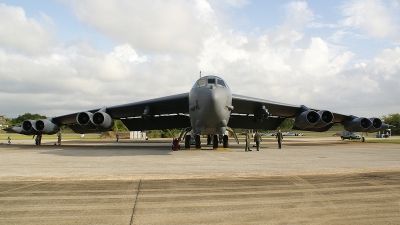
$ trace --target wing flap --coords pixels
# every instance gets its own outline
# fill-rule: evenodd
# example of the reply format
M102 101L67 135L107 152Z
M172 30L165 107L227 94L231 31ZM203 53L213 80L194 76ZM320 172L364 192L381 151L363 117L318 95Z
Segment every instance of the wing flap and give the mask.
M190 124L190 120L189 116L181 115L175 115L171 116L160 116L149 119L137 118L125 119L121 119L121 120L130 131L156 130L171 129L183 129L191 126Z
M231 115L231 117L228 124L230 128L252 129L273 130L274 130L286 119L284 118L269 118L261 122L254 122L254 118L255 117L251 116Z

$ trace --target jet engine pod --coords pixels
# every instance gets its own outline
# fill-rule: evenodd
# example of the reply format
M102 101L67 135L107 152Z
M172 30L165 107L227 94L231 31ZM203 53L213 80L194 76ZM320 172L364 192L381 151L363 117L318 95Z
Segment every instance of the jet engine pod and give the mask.
M34 120L25 120L25 122L24 120L22 124L22 128L24 132L24 133L31 134L39 134L39 133L35 128L36 121Z
M324 127L328 125L333 122L334 117L332 113L332 112L326 110L317 111L320 116L320 120L314 125L314 128L319 128Z
M361 118L356 118L351 121L348 122L344 124L345 131L346 130L352 132L363 132L367 131L367 130L372 124L371 120L370 120L366 118L360 117Z
M31 135L31 133L27 132L20 126L14 126L13 128L12 126L12 131L19 134L27 135Z
M76 118L77 123L81 126L88 129L96 129L96 126L93 124L92 119L93 114L90 112L82 112L78 114Z
M300 128L305 129L314 127L314 126L320 119L320 114L312 110L308 110L301 113L295 120L294 125Z
M60 129L58 125L55 124L49 120L45 119L41 120L36 121L35 128L39 133L44 134L54 134L58 132L59 132Z
M104 112L97 111L99 112L94 113L92 117L92 123L95 124L98 128L108 130L112 128L114 124L114 122L110 115Z
M383 125L382 121L380 120L382 119L376 118L369 118L369 119L372 123L372 125L365 131L370 132L375 132L379 130L381 130L381 129Z

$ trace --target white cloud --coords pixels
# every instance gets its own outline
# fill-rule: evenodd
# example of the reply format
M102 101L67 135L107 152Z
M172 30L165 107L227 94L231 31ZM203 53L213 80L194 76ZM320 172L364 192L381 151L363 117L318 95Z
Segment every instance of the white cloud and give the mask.
M70 0L71 4L79 20L88 25L93 27L118 42L126 42L141 52L158 52L193 53L197 51L201 48L203 38L208 32L208 26L203 19L202 14L209 3L201 0L185 1L181 0L161 1L138 1L126 0L101 2L95 1L80 1Z
M128 44L123 44L125 45L118 46L114 48L114 52L111 53L111 54L123 62L133 62L140 63L148 61L146 56L143 56L139 57L135 50Z
M231 6L236 8L240 8L250 3L249 0L225 0L227 4Z
M50 32L42 28L42 27L36 20L32 19L26 17L24 9L20 7L8 6L3 3L0 3L0 47L9 51L20 51L27 54L39 54L46 53L49 47L53 45L55 42L54 38Z
M398 35L398 31L399 27L395 17L396 14L395 9L390 9L390 7L380 0L352 0L345 3L342 7L342 14L346 18L339 22L344 26L357 28L361 30L372 37L377 38L384 38Z
M201 70L203 75L214 74L224 78L234 93L294 104L304 104L310 107L329 109L335 112L353 114L364 116L379 116L389 113L388 109L398 109L397 97L392 96L399 96L400 48L385 49L374 58L356 62L360 56L346 47L332 45L329 41L340 41L347 31L339 32L326 41L317 35L310 37L305 33L309 23L313 21L314 16L312 11L305 2L292 2L286 5L285 21L259 35L244 32L217 21L224 12L213 9L207 1L158 1L137 3L133 1L122 0L109 2L87 1L72 1L72 6L81 22L98 30L115 41L115 48L109 52L103 52L87 42L77 40L56 45L50 45L34 32L42 31L45 37L51 37L42 24L29 19L23 14L13 15L21 20L32 34L32 42L48 50L39 55L32 54L32 46L0 42L0 84L7 84L0 91L0 102L5 103L2 114L13 116L27 112L40 113L51 116L89 109L131 102L180 93L187 92L199 76L198 71ZM14 47L18 45L18 51L8 51ZM20 8L10 8L19 12L24 11ZM48 21L54 21L49 16Z

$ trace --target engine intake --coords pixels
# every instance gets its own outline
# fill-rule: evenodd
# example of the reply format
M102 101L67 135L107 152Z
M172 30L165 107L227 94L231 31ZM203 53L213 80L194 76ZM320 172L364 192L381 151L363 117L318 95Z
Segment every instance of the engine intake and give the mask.
M295 120L294 125L299 128L305 129L314 127L320 120L321 117L320 114L312 110L308 110L301 113Z
M25 120L25 122L24 120L22 124L22 128L24 132L24 133L31 134L39 134L39 133L36 129L35 127L36 123L36 121L34 120Z
M356 118L344 124L345 131L346 130L352 132L366 132L371 126L373 122L370 120L366 118L360 117L361 118Z
M331 123L333 122L334 117L332 113L332 112L326 110L317 111L320 116L320 120L314 125L314 128L321 128L327 126Z
M43 119L45 120L40 120L36 121L35 128L39 133L44 134L54 134L58 132L59 132L60 129L58 125L50 121L51 120Z
M99 112L94 113L92 117L92 123L96 125L98 129L103 129L107 130L111 129L114 125L114 122L110 115L104 112L103 112L97 111Z
M76 118L78 124L83 127L89 129L96 129L96 127L94 123L92 122L92 118L93 114L90 112L82 112L78 114Z

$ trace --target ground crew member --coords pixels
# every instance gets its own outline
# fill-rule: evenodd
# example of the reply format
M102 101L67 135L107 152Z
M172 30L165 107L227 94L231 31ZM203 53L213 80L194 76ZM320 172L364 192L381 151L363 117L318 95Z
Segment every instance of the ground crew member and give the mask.
M248 130L248 132L246 134L246 143L245 152L249 151L253 151L249 148L250 144L250 130Z
M282 132L281 134L281 130L278 130L277 135L276 133L276 138L278 141L278 149L281 149L281 144L283 137Z
M256 147L257 151L259 151L259 147L261 140L262 142L262 138L261 136L258 132L256 129L254 137L254 142L256 143Z
M61 145L61 137L62 139L61 133L58 133L57 135L58 141L58 145Z
M11 144L11 140L9 136L8 135L7 142L9 146Z

